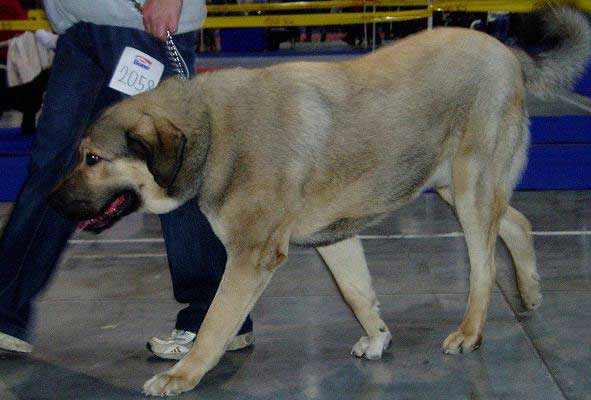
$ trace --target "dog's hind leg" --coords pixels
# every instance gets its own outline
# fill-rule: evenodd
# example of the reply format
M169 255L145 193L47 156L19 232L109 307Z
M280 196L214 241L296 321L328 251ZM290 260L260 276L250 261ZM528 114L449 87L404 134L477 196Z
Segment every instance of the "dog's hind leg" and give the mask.
M536 259L531 232L531 225L527 218L521 213L515 209L509 206L501 220L499 234L508 248L513 260L516 272L518 286L523 303L529 309L537 309L541 303L542 299L540 284L540 277L537 271L536 263ZM454 207L452 195L448 187L437 188L438 195L453 208Z
M500 230L500 235L510 251L515 266L518 286L523 303L525 307L532 310L538 308L542 301L542 297L540 283L540 277L537 271L535 254L531 232L531 224L525 216L510 206L501 221Z
M495 247L497 236L501 235L514 259L522 295L533 304L539 301L534 252L527 219L507 205L525 162L529 138L523 91L519 82L513 82L514 72L506 75L510 80L502 85L495 81L488 86L483 83L483 94L477 99L460 135L460 140L453 156L450 182L444 184L450 188L438 190L444 200L453 205L465 235L470 261L470 292L464 318L458 330L450 334L443 343L443 351L447 354L473 351L480 345L495 276Z
M317 250L332 273L343 296L353 311L356 317L364 329L367 335L362 337L353 347L352 354L358 357L363 357L369 359L380 359L383 352L390 343L392 337L386 325L379 315L379 304L373 288L361 241L357 236L325 247L318 247Z
M499 229L500 222L507 208L508 196L499 181L498 172L494 165L489 165L468 149L460 149L454 161L453 170L453 190L451 203L455 205L457 215L464 232L469 254L471 268L470 275L470 291L467 308L462 322L458 330L450 334L443 343L443 351L447 354L454 354L464 352L471 352L480 346L495 275L494 251Z

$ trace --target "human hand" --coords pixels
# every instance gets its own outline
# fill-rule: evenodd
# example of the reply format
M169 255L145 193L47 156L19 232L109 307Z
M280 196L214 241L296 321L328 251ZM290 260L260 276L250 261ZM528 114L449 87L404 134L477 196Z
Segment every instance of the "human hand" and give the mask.
M172 35L177 31L183 0L147 0L144 4L142 9L144 26L146 31L162 41L166 40L167 32L168 30Z

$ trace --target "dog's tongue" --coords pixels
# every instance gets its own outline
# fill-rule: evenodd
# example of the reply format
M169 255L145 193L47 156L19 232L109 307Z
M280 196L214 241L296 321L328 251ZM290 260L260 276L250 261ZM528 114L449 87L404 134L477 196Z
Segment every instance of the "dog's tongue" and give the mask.
M115 212L120 205L125 201L125 196L121 195L115 199L103 213L94 218L87 220L79 222L77 226L77 230L80 231L85 229L90 226L92 226L98 223L103 219L105 215L108 215Z

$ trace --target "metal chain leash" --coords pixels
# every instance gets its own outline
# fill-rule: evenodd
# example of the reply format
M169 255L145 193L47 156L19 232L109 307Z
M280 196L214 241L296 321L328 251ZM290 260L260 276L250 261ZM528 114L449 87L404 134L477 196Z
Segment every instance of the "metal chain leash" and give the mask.
M167 29L167 36L165 42L166 48L166 52L171 64L173 71L183 80L187 80L189 77L189 70L184 59L180 53L178 49L173 40L171 33ZM143 15L142 5L139 0L129 0L140 14Z

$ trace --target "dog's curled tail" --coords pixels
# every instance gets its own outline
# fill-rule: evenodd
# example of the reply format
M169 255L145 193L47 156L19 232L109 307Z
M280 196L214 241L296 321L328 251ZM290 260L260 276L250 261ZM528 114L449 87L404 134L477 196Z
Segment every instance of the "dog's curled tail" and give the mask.
M585 15L570 7L563 6L557 8L546 10L543 16L543 26L544 42L553 44L552 48L535 55L529 55L524 51L516 48L515 52L521 63L527 89L536 96L547 98L559 93L569 91L580 77L591 58L591 28Z

